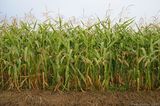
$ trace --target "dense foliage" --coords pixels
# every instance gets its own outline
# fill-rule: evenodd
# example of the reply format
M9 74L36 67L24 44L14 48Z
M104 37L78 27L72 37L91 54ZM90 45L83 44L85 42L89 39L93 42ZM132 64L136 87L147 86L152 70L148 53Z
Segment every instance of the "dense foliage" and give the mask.
M125 90L129 89L144 90L158 89L160 86L160 24L151 24L142 27L132 28L131 25L134 21L131 19L124 22L111 25L111 21L108 19L104 21L99 21L93 25L86 28L78 26L72 26L72 24L63 22L60 18L56 24L51 22L39 23L28 23L23 21L15 22L11 24L3 22L0 25L0 89L15 89L19 90L24 89L47 89L62 90L66 91L71 90L107 90L112 89Z

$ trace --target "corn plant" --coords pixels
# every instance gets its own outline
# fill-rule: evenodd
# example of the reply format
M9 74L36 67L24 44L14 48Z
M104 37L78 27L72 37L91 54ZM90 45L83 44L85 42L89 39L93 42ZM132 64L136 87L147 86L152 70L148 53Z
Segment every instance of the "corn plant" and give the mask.
M86 28L79 26L81 25L74 26L70 23L65 22L63 19L59 18L53 22L51 20L43 23L33 22L34 23L29 23L22 21L18 21L14 20L13 23L7 23L2 21L0 25L0 89L15 89L19 90L24 89L53 89L54 91L61 90L65 91L76 90L84 91L85 90L108 90L117 89L119 90L123 89L127 90L128 89L145 90L158 89L160 85L160 27L158 23L151 24L141 27L137 26L137 29L131 28L134 20L130 19L124 22L112 24L111 19L103 20L98 19L93 25Z

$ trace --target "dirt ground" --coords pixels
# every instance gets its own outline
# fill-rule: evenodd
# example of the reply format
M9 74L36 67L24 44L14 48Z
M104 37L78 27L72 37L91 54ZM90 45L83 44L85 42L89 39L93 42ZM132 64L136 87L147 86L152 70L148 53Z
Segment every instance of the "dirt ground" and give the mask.
M160 91L140 92L96 92L73 92L57 93L53 93L52 95L50 91L35 91L31 90L33 91L24 91L20 92L14 91L0 91L0 106L160 106Z

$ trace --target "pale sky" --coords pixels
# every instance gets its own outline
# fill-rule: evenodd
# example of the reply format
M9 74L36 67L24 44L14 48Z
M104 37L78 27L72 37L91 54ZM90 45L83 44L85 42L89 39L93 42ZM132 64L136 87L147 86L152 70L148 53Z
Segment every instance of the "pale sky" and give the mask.
M160 15L160 13L157 13L160 11L160 0L0 0L0 16L5 16L9 17L14 16L23 17L25 13L28 13L32 8L32 13L38 18L40 19L43 15L42 13L46 11L46 7L48 11L51 11L50 15L55 16L59 13L65 17L65 18L68 17L74 16L78 18L80 18L84 16L88 17L93 16L97 16L101 18L105 16L106 15L106 11L109 9L111 10L110 12L111 16L116 17L117 17L122 10L123 9L125 10L124 15L126 15L130 17L137 17L135 18L145 17L149 18L150 17L155 16L158 14Z

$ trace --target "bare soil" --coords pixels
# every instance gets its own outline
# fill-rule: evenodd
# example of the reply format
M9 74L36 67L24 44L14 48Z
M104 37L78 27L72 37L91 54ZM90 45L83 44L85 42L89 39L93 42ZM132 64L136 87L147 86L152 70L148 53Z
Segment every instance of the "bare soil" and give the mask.
M24 91L20 92L14 91L0 91L0 106L160 106L160 91L153 91L145 92L147 91L135 92L97 92L99 91L91 92L73 92L57 93L53 93L52 95L50 91L42 91L34 90L36 91L31 90L33 91Z

